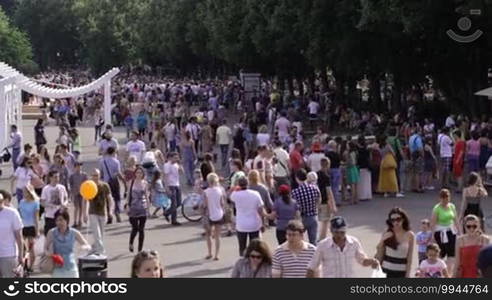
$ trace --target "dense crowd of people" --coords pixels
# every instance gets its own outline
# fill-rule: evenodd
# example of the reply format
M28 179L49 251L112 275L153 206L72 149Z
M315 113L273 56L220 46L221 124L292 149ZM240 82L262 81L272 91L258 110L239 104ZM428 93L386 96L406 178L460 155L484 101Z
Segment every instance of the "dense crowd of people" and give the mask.
M78 99L44 100L45 113L34 128L35 140L28 144L14 124L11 129L13 173L10 192L0 191L0 254L0 278L19 275L19 264L32 272L38 254L41 261L58 254L62 260L51 269L53 277L79 277L74 245L79 242L89 254L105 255L104 235L107 224L123 222L125 213L131 226L128 250L137 253L131 267L131 277L162 277L167 274L157 252L144 250L147 219L162 216L174 226L180 226L177 211L184 197L194 194L200 199L197 209L201 212L208 259L219 260L222 232L237 236L239 259L234 266L231 277L249 278L280 277L354 277L354 263L380 270L387 277L464 277L492 276L492 249L485 233L485 216L481 204L488 196L485 181L492 164L492 122L451 115L440 125L429 119L420 119L410 108L406 114L389 115L356 111L343 105L336 105L332 93L317 88L306 95L280 93L271 82L263 82L261 90L250 94L236 81L180 81L124 72L113 83L112 119L114 126L125 127L128 140L124 145L115 138L113 124L104 124L102 94L95 92ZM339 215L339 209L373 199L376 193L386 197L408 197L409 193L424 193L439 189L438 201L417 234L411 231L408 213L397 206L386 217L387 230L383 233L373 258L367 254L358 238L348 234L348 221ZM93 125L100 158L97 167L88 174L83 171L84 153L78 127ZM44 74L38 78L69 86L91 81L86 73L76 72L73 76ZM45 128L51 121L60 128L55 153L49 153ZM84 201L79 188L88 179L97 185L97 193L92 201ZM274 249L262 239L262 233L275 225L278 244ZM36 237L45 234L44 253L34 253ZM88 225L94 242L91 246L78 231ZM412 270L414 247L418 249L419 267ZM461 204L451 202L454 193L462 195ZM352 130L359 132L357 137L341 134Z

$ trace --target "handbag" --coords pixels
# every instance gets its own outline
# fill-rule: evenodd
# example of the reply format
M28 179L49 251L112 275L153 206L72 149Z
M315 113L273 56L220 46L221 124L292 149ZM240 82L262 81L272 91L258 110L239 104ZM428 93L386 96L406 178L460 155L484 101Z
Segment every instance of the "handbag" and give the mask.
M11 155L7 148L4 149L4 155L3 153L2 158L3 162L9 162L11 158Z
M43 254L40 259L39 266L41 272L44 273L52 273L54 269L55 266L52 257L49 255L47 255Z
M382 169L395 169L397 168L397 164L395 159L393 155L389 153L385 155L381 164Z
M385 278L387 277L385 273L383 271L381 267L382 266L377 266L379 267L373 270L371 278Z

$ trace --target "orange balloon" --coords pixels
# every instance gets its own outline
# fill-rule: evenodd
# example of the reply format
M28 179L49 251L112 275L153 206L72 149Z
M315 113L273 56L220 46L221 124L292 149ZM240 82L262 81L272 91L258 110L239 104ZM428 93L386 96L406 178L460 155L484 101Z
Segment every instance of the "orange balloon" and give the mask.
M97 186L95 182L91 180L86 180L88 181L83 182L80 188L80 193L83 198L87 201L90 201L94 199L97 194L98 190Z

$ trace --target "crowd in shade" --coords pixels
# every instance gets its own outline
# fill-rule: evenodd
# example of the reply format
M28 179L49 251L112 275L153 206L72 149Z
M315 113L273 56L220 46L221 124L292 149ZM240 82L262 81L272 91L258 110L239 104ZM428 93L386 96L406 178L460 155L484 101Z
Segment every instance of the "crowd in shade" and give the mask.
M449 115L443 124L439 119L422 118L411 105L394 115L358 110L334 103L333 93L316 88L305 94L281 92L271 81L262 81L260 90L250 93L236 80L179 80L149 75L137 75L125 70L115 79L112 90L111 124L104 124L103 93L95 92L79 98L58 100L42 99L44 115L34 126L34 141L26 141L15 124L11 128L12 178L10 191L0 190L0 277L13 277L19 274L19 266L31 273L38 260L57 256L52 277L79 277L74 245L79 244L91 255L108 255L104 244L105 230L112 223L129 222L128 251L136 254L129 271L132 277L166 277L165 263L156 251L145 250L146 221L150 218L158 218L175 226L181 225L177 212L184 200L194 197L203 228L204 258L217 261L221 259L221 239L237 237L237 259L233 264L232 278L355 277L355 264L371 268L386 277L450 277L471 278L492 276L492 253L482 204L488 197L486 181L492 165L492 121L474 119L464 115ZM350 231L351 220L340 215L343 208L380 197L413 199L422 193L437 194L435 206L419 224L410 224L409 212L397 207L381 214L382 225L386 226L376 249L367 249ZM86 72L74 71L63 75L44 73L38 79L57 85L75 86L92 81ZM98 166L87 173L83 172L84 156L81 139L96 143L99 157ZM45 125L59 127L55 152L48 151ZM86 180L94 181L98 192L91 201L85 201L80 191ZM277 244L268 243L261 237L266 230L275 230ZM94 126L94 137L80 136L80 126ZM123 142L115 138L115 127L125 127L127 140ZM35 253L35 244L39 235L45 235L43 253ZM86 227L91 230L92 245L79 231ZM415 249L418 253L418 269L412 268Z

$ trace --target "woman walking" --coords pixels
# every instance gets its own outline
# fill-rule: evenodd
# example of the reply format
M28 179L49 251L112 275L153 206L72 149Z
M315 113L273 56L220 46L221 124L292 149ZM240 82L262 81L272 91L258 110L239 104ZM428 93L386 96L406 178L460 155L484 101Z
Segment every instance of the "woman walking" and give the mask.
M214 173L210 173L207 177L208 188L204 192L204 203L205 215L209 220L209 226L206 227L206 238L208 253L206 259L212 259L212 235L215 242L215 253L214 260L219 260L220 241L221 229L224 223L225 205L226 197L224 189L219 184L219 179L218 175Z
M49 256L54 255L58 255L62 257L62 265L55 265L52 275L53 278L78 278L79 276L75 253L75 241L82 245L83 249L90 249L90 246L79 231L69 226L70 222L70 217L68 211L64 210L58 210L55 214L56 227L50 230L47 234L44 251L45 255Z
M466 143L466 158L468 166L468 172L479 172L480 148L480 142L479 140L480 136L478 132L479 131L474 131L470 134L472 138L468 141Z
M384 272L388 278L406 278L410 277L415 239L414 233L410 229L410 222L408 216L405 211L400 208L395 208L390 211L386 223L388 227L377 247L377 258L381 263Z
M439 203L435 205L432 212L431 229L433 233L434 239L441 249L441 258L446 258L446 263L448 267L448 271L450 275L454 268L454 265L456 237L459 229L458 215L455 206L451 201L451 195L450 191L446 189L441 189L439 196Z
M22 234L24 238L25 247L29 253L29 258L27 268L31 273L35 262L36 254L34 248L35 240L39 235L39 213L40 207L39 198L36 194L32 186L28 185L23 190L23 199L20 201L18 209L22 220L23 225Z
M292 198L290 194L291 190L288 185L281 185L278 190L279 197L274 203L272 213L268 217L271 219L276 220L276 236L279 246L286 242L286 229L288 224L291 220L300 219L300 212L299 207L296 201Z
M480 229L481 223L479 218L474 215L467 215L464 219L464 235L458 237L456 244L456 258L454 271L453 273L455 278L478 278L479 274L477 266L477 260L480 250L485 246L490 245L490 238L484 235Z
M473 215L479 218L480 222L480 226L482 231L484 230L484 216L483 211L481 205L482 201L486 200L488 196L488 192L484 187L480 176L477 172L472 172L469 176L467 186L463 191L463 197L459 212L459 219L461 223L464 217L469 215Z
M379 175L378 190L380 193L384 193L384 197L388 197L389 192L397 196L395 197L404 197L399 192L396 173L397 167L394 150L392 148L386 141L384 136L380 141L380 145L382 153L381 157L383 158L381 163Z
M357 185L360 180L360 172L359 167L357 164L357 157L358 159L357 150L357 146L352 142L349 143L349 148L346 154L347 170L347 182L350 186L351 190L351 204L358 204Z
M188 185L192 187L194 182L193 173L195 168L194 165L197 156L195 150L195 143L191 137L191 133L187 130L184 134L184 139L181 143L180 148L182 154L183 160L183 165Z
M366 144L365 136L359 136L357 148L358 146L357 164L360 169L360 179L357 185L357 192L358 200L363 201L367 201L372 199L372 183L370 167L370 153L368 148Z
M145 178L145 170L141 167L137 167L135 171L135 178L130 185L128 194L127 205L129 220L132 228L129 241L129 251L133 253L134 249L133 242L138 233L138 252L142 251L144 242L145 226L146 221L149 214L148 195L148 184Z
M253 239L250 243L246 249L244 257L239 259L236 263L233 269L231 277L234 278L271 278L272 255L267 243L258 239Z
M455 144L453 160L453 173L454 177L458 183L458 186L456 192L461 193L463 186L463 179L464 167L465 153L466 145L465 141L461 138L461 132L458 130L454 132Z

